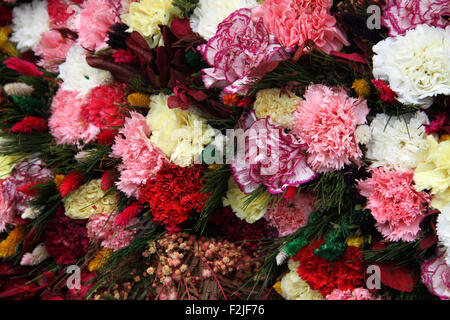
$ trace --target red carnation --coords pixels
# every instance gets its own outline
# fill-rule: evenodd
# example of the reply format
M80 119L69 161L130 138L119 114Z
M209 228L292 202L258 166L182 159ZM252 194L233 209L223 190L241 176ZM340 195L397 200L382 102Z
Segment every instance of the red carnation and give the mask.
M325 241L319 240L311 244L306 246L299 250L297 255L292 259L301 263L297 270L299 276L310 285L311 289L318 290L324 296L330 294L334 289L347 290L352 290L364 284L364 273L362 263L362 256L359 248L349 246L343 256L336 261L332 262L316 255L312 252L317 248Z
M206 198L205 194L200 193L201 188L202 166L196 166L184 168L173 164L166 164L153 179L149 180L146 184L140 191L140 199L149 203L153 217L155 223L166 225L168 227L176 227L187 220L192 213L201 211Z
M14 70L25 76L42 76L44 73L38 70L37 66L34 64L30 62L14 57L10 57L4 61L4 63L9 69Z
M372 79L371 81L377 90L379 94L380 99L384 102L388 102L392 103L395 102L395 93L384 81L380 80L376 80Z
M117 130L109 129L103 129L97 136L97 142L102 145L111 145L114 143L115 135L117 134Z
M116 217L115 221L115 225L118 226L127 226L131 219L135 217L139 214L140 214L143 208L143 204L138 202L134 202L125 209Z
M114 58L114 62L118 64L125 64L130 63L134 61L136 57L130 50L119 49L111 56Z
M12 132L17 133L29 133L33 131L44 132L48 130L47 119L33 116L28 116L23 119L14 125L11 129Z
M33 197L37 195L39 189L33 188L34 186L43 183L41 182L30 182L18 188L17 190L25 194L25 195Z
M54 218L51 219L47 225L44 235L45 247L51 256L53 257L57 264L71 264L75 263L76 259L85 255L89 244L89 239L87 235L87 230L85 226L85 221L79 221L68 218L64 213L64 209L60 206Z
M65 176L60 186L59 190L62 198L66 196L70 193L76 190L83 182L84 177L83 176L81 172L78 172L74 171Z

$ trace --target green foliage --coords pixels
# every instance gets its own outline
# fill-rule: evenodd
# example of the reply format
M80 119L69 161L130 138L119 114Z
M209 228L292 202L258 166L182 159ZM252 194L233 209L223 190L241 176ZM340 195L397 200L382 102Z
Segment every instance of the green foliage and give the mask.
M193 11L196 7L199 1L200 0L172 0L172 4L180 9L182 17L187 18L191 15Z
M42 117L47 117L48 115L48 108L44 108L44 104L43 104L42 100L31 97L23 96L19 97L17 96L13 96L12 99L22 112L28 115L32 115Z
M400 241L389 244L386 248L378 249L374 249L362 250L363 258L366 262L373 263L388 263L395 264L399 266L414 264L417 262L418 256L418 247L419 241L407 242Z

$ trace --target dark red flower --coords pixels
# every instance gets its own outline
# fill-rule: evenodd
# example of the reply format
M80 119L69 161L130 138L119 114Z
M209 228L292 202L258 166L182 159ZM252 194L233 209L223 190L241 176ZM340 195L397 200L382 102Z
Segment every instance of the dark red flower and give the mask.
M112 145L114 142L115 137L117 133L117 130L111 129L103 129L97 136L97 142L102 145Z
M89 244L89 239L87 235L87 230L85 226L85 221L79 220L73 220L64 215L64 210L61 206L57 211L56 215L48 223L44 233L45 248L58 264L72 264L79 258L85 255Z
M395 102L395 97L396 95L394 91L382 80L377 80L373 79L371 80L374 86L377 90L379 94L380 99L384 102L388 102L392 103Z
M362 259L361 252L359 248L349 246L344 254L337 260L332 262L316 255L312 252L317 248L325 241L319 239L313 243L307 245L298 251L297 255L292 259L300 263L300 265L297 270L298 275L311 286L312 289L317 290L324 296L330 294L334 289L347 290L351 290L364 285L364 272L362 264Z
M36 65L30 62L14 57L10 57L4 61L4 63L9 69L14 70L23 75L28 76L42 76L44 73L40 71L39 70Z
M140 191L140 197L141 201L148 202L150 206L154 222L160 224L170 227L176 227L187 220L192 213L201 211L206 198L205 194L200 193L201 188L202 166L185 167L181 167L174 164L166 164L153 179L149 180L146 184Z
M143 204L136 201L131 204L126 208L116 217L115 221L115 225L118 226L127 226L131 219L135 217L141 213L143 208Z
M429 134L440 132L447 134L450 133L450 126L448 122L448 117L446 113L440 113L436 115L435 119L431 121L429 125L424 124L426 133Z
M73 171L75 172L71 172L65 176L60 186L59 190L62 198L63 198L75 190L82 185L84 178L82 172L81 172Z
M174 18L170 26L170 29L173 34L179 39L181 39L185 38L185 37L193 34L193 32L190 26L190 23L188 19L186 19Z
M197 105L205 101L208 97L204 91L200 90L194 90L189 88L178 81L177 82L177 86L173 89L175 95L169 97L168 102L168 108L178 108L186 110L192 105Z
M12 126L11 130L12 132L17 133L29 133L33 131L44 132L48 130L47 119L33 116L28 116L23 119L17 123Z

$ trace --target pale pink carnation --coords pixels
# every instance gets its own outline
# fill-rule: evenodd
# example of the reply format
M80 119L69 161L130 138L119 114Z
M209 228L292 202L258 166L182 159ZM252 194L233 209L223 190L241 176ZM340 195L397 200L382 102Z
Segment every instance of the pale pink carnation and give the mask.
M327 300L380 300L381 298L376 299L372 295L370 291L364 288L360 287L361 288L356 288L352 290L348 290L342 291L344 290L335 289L328 295L326 297Z
M381 234L389 241L414 241L418 236L420 232L420 224L424 217L431 199L430 195L424 192L420 192L416 191L413 185L413 171L399 171L387 170L382 167L372 169L371 173L371 177L363 181L359 181L358 188L361 195L367 198L367 202L366 209L369 209L377 222L376 227Z
M342 49L343 45L349 45L345 33L337 26L336 19L330 13L330 9L333 3L333 0L266 0L259 6L252 10L252 18L255 19L263 18L266 27L280 42L283 46L287 47L296 45L303 46L307 40L312 40L317 48L329 54L332 51L338 51Z
M90 217L86 226L88 236L91 241L101 241L101 245L102 247L111 249L115 251L123 248L129 246L130 243L133 237L136 232L136 228L125 230L127 227L134 225L138 222L137 218L131 219L127 226L114 226L114 216L110 213L97 213Z
M446 264L445 259L445 255L441 251L436 258L428 260L422 264L421 269L421 276L423 281L425 285L431 293L437 296L443 300L450 300L450 266Z
M269 225L274 227L278 230L279 236L283 237L291 234L307 224L309 216L313 210L316 197L313 193L300 193L290 200L283 198L276 203L263 217L269 222Z
M96 51L107 46L107 32L110 26L120 22L120 18L118 12L118 1L110 0L86 0L83 5L83 8L77 18L75 23L78 34L78 44L85 49Z
M29 207L28 201L32 199L32 197L18 190L20 188L31 182L45 181L53 178L52 172L48 169L43 161L39 159L34 159L30 160L26 160L16 165L14 170L10 176L1 182L0 191L0 232L4 231L6 226L9 225L14 226L26 223L20 217Z
M261 20L256 23L251 22L251 10L243 8L232 13L219 25L215 36L209 40L207 44L199 45L198 49L205 60L212 68L203 69L203 82L207 88L214 87L223 88L225 92L244 94L248 91L248 84L259 77L250 73L256 68L265 63L286 59L287 55L276 41L274 37L269 34Z
M442 17L450 15L450 1L446 0L386 0L386 5L382 9L382 16L381 20L382 24L388 28L390 36L404 35L407 30L414 29L417 25L424 24L435 27L446 28L450 23L450 22Z
M231 165L234 177L240 188L244 193L248 194L257 189L261 184L265 185L270 193L275 194L281 193L290 186L296 186L314 179L316 175L306 163L305 154L305 145L299 142L294 135L286 133L282 127L274 125L270 117L256 120L255 113L252 111L246 119L247 127L244 135L248 137L248 144L238 144L238 152Z
M51 30L41 34L41 39L39 43L36 47L34 51L36 56L39 56L41 59L37 64L42 67L49 71L57 73L59 64L65 61L65 58L67 53L74 42L73 40L63 37L59 31L55 30Z
M293 133L307 144L308 164L318 173L330 172L341 169L352 162L359 165L362 154L357 142L355 135L356 127L366 122L366 116L369 111L365 100L358 99L349 97L343 88L332 88L322 85L309 85L304 95L305 100L299 101L295 115L295 124L293 129Z
M163 152L152 144L149 139L151 131L147 124L144 116L136 112L131 112L129 118L126 118L124 127L119 132L115 139L110 156L116 158L121 158L123 163L117 168L120 172L120 179L116 184L119 190L123 192L128 196L133 196L139 199L139 188L146 184L147 180L152 178L161 168L167 160Z
M59 89L53 99L51 107L51 116L49 119L49 126L51 134L54 136L57 144L78 144L78 139L82 139L86 144L94 140L99 132L99 128L87 121L84 117L82 111L82 107L85 102L84 99L78 98L78 92L67 91Z

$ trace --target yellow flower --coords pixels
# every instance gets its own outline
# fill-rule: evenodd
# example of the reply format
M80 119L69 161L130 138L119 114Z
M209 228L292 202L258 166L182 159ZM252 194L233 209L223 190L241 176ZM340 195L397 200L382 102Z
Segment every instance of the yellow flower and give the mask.
M347 239L347 245L350 246L361 248L364 244L366 242L364 238L365 237L359 236L361 237L351 237Z
M215 170L221 167L223 165L219 164L212 164L208 166L208 169L211 170Z
M278 294L282 295L281 285L281 281L276 282L273 286L273 288Z
M60 186L63 181L65 176L61 174L57 174L54 179L55 180L53 180L55 184L58 191L59 191Z
M146 38L151 48L164 45L159 25L164 25L169 26L174 18L181 15L181 11L172 4L172 0L142 0L138 2L131 2L128 13L121 16L122 21L129 26L128 31L136 31Z
M17 157L6 155L0 155L0 179L4 179L8 177L9 177L13 169L16 164Z
M127 99L129 104L132 106L137 107L148 108L150 103L150 96L146 94L142 93L133 93L129 95L128 95Z
M273 88L271 89L265 89L257 92L254 107L255 113L258 118L265 118L269 115L275 124L290 129L293 127L295 121L293 114L295 111L297 102L301 99L289 90L282 94L280 88Z
M9 27L4 27L0 28L0 50L8 56L17 57L19 54L13 43L9 41L9 36L12 32L12 29Z
M91 180L91 181L72 192L63 199L65 210L65 215L73 219L86 219L97 213L110 213L115 212L117 200L117 192L110 192L101 189L101 179Z
M443 141L439 143L433 136L429 135L426 140L428 148L418 154L418 164L415 170L414 175L415 188L420 191L425 190L431 190L431 194L435 195L435 198L432 203L433 207L443 211L442 205L445 204L445 197L443 195L449 195L450 179L450 140ZM450 203L450 198L447 197L446 203Z
M369 96L370 92L370 87L367 81L363 79L355 79L352 85L353 90L354 89L358 96L363 97L365 98Z
M270 194L266 191L258 196L251 202L246 206L246 194L242 192L232 176L228 181L228 189L226 195L223 199L223 206L230 206L235 213L238 218L246 220L249 223L253 223L263 217L267 210L268 204L270 200Z
M170 161L180 166L185 167L192 165L197 158L200 157L205 146L212 142L214 135L214 131L212 127L208 125L205 119L194 113L179 109L170 109L167 104L169 96L162 93L158 95L152 95L150 98L150 109L146 120L152 132L150 140L153 145L161 149Z
M90 272L95 271L105 266L108 261L109 258L112 251L111 249L103 248L95 255L95 256L90 262L88 266L88 269Z
M445 141L450 140L450 135L448 134L443 134L440 138L440 142L441 142Z
M10 232L6 239L5 239L1 242L0 243L0 258L7 258L12 256L15 254L18 244L25 238L26 232L26 227L27 226L23 225L17 227Z

